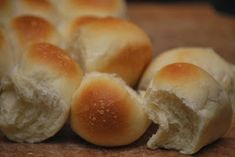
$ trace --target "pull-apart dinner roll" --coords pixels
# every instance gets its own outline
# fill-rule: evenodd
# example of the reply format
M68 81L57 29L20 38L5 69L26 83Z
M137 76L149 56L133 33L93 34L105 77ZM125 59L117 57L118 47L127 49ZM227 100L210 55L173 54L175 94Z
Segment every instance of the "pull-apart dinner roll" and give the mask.
M8 34L9 41L11 41L11 43L13 50L16 54L27 49L27 47L34 43L43 42L52 43L50 44L61 45L59 44L61 40L61 39L54 26L46 20L42 18L36 16L26 15L22 15L24 16L20 16L13 18L10 22L9 26L6 30Z
M144 103L149 117L154 123L159 124L159 129L156 134L151 137L147 144L148 148L157 148L159 147L169 149L176 149L183 153L190 154L196 153L199 150L204 146L214 141L224 135L230 129L233 114L231 104L226 92L223 89L207 72L192 64L184 63L175 63L166 66L159 70L153 78L148 88L144 99Z
M142 90L146 89L149 83L158 70L159 70L166 65L173 63L179 62L190 63L195 65L203 69L209 73L214 79L218 81L218 83L227 91L230 96L235 94L235 80L234 73L232 69L232 66L216 53L213 49L209 48L191 47L183 47L181 48L177 48L170 50L167 51L155 58L145 72L143 76L139 85L139 89Z
M71 110L71 120L70 120L73 131L79 135L86 140L94 144L104 146L118 146L130 144L136 140L145 132L148 127L150 123L147 116L143 110L142 101L141 97L137 95L137 93L125 84L122 80L110 74L94 73L85 74L80 86L76 91L73 98Z
M11 35L15 37L14 40L12 36L12 39L14 42L16 39L19 44L19 47L24 47L26 44L27 46L33 43L44 42L48 42L54 44L58 44L60 40L58 33L53 25L48 21L40 17L35 16L31 15L22 15L24 16L20 16L13 18L10 24L10 26L12 30L14 33L15 34Z
M76 60L82 67L86 72L99 71L99 72L114 73L118 74L128 84L132 86L136 84L140 76L143 72L145 68L151 60L152 56L152 48L150 40L146 33L141 29L134 24L125 20L114 18L101 18L97 19L90 19L82 24L80 24L75 33L74 38L71 38L71 47L67 49L72 58Z
M100 18L93 16L85 16L83 17L79 17L72 20L62 22L59 26L58 28L58 32L62 35L64 42L66 48L71 47L73 46L74 42L74 38L76 38L76 33L79 27L95 20L99 20Z
M39 43L35 44L32 44L24 54L21 61L14 69L11 75L11 84L1 92L0 99L0 130L11 140L19 142L28 142L33 143L42 141L54 135L59 131L66 121L68 117L70 109L71 97L75 90L79 85L83 74L78 64L75 63L72 59L68 57L62 49L47 43Z
M126 16L126 5L125 0L58 0L50 0L57 9L57 11L62 19L59 23L57 28L58 30L62 35L66 43L70 43L72 37L70 35L75 33L70 31L72 25L73 28L75 22L75 26L78 20L79 19L85 17L114 17L125 18Z

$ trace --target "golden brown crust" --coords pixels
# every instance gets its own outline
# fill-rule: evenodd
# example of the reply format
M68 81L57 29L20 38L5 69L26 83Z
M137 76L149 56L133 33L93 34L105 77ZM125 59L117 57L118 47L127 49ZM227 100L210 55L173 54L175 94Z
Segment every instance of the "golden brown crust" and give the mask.
M172 63L174 64L170 64L164 67L157 73L156 77L154 77L156 82L160 80L168 81L173 82L178 82L183 83L190 80L191 81L199 78L201 77L197 77L203 74L202 73L202 69L198 69L200 68L192 64L186 63Z
M20 16L15 18L12 22L13 29L14 29L19 40L22 45L26 45L30 43L40 42L47 41L53 34L55 30L54 29L52 25L47 21L42 18L34 16L24 15L26 16Z
M71 76L71 77L78 74L78 71L82 76L82 72L79 66L61 49L51 44L47 43L36 43L38 44L34 44L30 47L28 52L27 55L36 62L41 64L45 64L50 66L63 73L67 75L67 76Z
M151 43L148 37L144 31L137 26L126 20L119 19L119 18L108 17L106 18L100 18L87 23L87 24L81 26L79 29L80 36L79 41L82 46L80 47L87 47L88 50L84 49L73 51L76 53L83 52L88 54L88 57L85 56L85 69L90 72L95 71L111 73L115 73L122 77L129 85L133 86L136 84L147 65L150 63L152 56L152 48ZM97 42L101 45L106 45L103 49L98 46ZM108 36L106 38L102 38L103 34ZM99 52L99 55L97 52L97 55L95 51ZM93 58L89 56L95 56Z
M117 73L123 78L125 78L125 80L129 85L133 86L136 84L147 65L150 63L152 57L152 53L151 46L147 43L144 45L137 45L139 44L133 45L129 45L120 50L120 53L116 53L117 55L111 58L107 64L97 69L98 71L103 72L113 73Z
M115 143L114 139L120 138L127 133L129 126L128 122L130 110L130 106L132 106L126 97L126 93L122 91L120 87L112 81L97 79L89 83L82 91L83 92L78 94L80 95L76 95L75 102L72 106L72 125L74 130L79 130L80 135L86 136L85 138L96 144L110 144L113 142Z

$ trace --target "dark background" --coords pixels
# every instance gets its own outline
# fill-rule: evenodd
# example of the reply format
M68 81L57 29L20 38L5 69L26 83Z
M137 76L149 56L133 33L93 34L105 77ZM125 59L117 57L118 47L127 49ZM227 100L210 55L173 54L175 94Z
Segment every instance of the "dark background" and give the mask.
M154 3L152 2L163 3L203 3L201 2L209 3L218 11L230 14L235 15L235 0L126 0L129 2L149 2Z

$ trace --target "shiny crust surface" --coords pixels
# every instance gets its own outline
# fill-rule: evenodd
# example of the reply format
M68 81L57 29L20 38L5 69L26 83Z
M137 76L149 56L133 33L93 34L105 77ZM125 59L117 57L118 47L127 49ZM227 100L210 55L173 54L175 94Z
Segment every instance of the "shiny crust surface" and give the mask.
M50 38L53 34L55 32L55 28L47 21L44 19L39 17L27 15L23 16L20 16L15 18L12 22L13 29L18 37L22 45L24 45L27 43L41 42L46 40Z
M129 123L129 119L132 103L128 97L127 93L117 84L114 81L98 79L94 79L80 89L78 93L75 93L76 97L72 106L72 127L86 139L96 144L107 145L109 142L111 146L113 142L116 143L115 139L118 139L128 134Z
M192 64L186 63L174 63L166 66L161 69L154 78L156 82L161 80L162 81L166 82L168 81L178 83L183 83L189 81L198 80L204 71L200 68Z
M39 64L44 64L48 65L53 68L60 72L65 74L70 77L70 76L73 77L74 75L81 74L82 72L79 66L61 49L51 44L45 43L36 43L38 44L33 44L29 49L28 53L27 54L28 58Z

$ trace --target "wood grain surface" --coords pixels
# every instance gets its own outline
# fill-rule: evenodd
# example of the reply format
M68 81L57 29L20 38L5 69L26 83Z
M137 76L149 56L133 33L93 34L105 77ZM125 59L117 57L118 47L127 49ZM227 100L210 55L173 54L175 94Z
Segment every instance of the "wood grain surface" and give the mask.
M215 12L208 4L158 4L154 3L144 4L129 4L129 18L143 28L151 37L153 44L155 56L165 50L179 46L204 46L214 48L219 54L232 63L235 64L235 17L225 15ZM81 139L72 132L67 124L56 136L42 143L36 144L21 144L10 142L0 133L0 157L66 157L89 156L101 157L105 156L120 157L118 156L139 157L151 156L158 157L187 157L173 150L165 150L161 149L153 150L146 149L145 143L153 132L156 131L156 126L152 125L144 136L133 144L124 147L114 148L107 148L97 147L88 143ZM235 157L235 126L234 126L226 136L204 148L193 156L200 157Z

